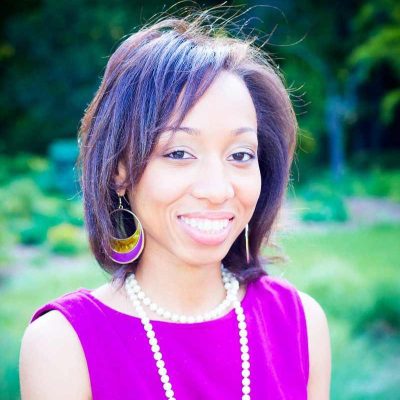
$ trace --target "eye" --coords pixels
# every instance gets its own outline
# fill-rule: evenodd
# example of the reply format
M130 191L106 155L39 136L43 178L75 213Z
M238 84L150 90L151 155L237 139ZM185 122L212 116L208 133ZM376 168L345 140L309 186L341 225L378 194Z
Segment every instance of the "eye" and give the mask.
M245 162L250 161L250 160L255 158L256 157L252 154L247 152L238 152L233 154L232 154L234 161L243 162Z
M164 155L164 157L172 159L176 159L177 160L182 159L186 159L193 158L188 152L181 150L178 150L174 151ZM191 157L184 157L185 154L189 155Z

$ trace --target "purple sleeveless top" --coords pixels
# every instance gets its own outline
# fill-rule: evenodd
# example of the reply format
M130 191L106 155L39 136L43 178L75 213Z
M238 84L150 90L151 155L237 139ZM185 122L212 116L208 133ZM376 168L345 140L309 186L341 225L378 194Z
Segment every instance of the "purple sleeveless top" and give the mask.
M77 333L86 358L90 379L93 400L109 400L164 399L165 396L152 353L140 319L120 312L106 305L92 295L89 289L82 288L58 298L43 306L34 313L31 322L50 310L57 310L62 313ZM251 400L298 400L307 399L307 387L309 366L306 323L303 307L296 288L283 278L264 276L249 284L242 304L246 318L249 339L251 394ZM231 310L228 314L211 321L185 324L159 321L152 321L175 395L177 400L202 400L241 399L241 358L238 329L235 311Z

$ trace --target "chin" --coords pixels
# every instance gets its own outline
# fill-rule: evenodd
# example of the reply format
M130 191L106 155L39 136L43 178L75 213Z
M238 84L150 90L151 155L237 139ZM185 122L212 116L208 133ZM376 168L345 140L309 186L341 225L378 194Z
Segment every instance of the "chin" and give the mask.
M217 251L211 252L209 249L204 251L194 251L190 254L180 258L187 263L191 265L203 265L221 263L222 259L226 256L227 252L221 251Z

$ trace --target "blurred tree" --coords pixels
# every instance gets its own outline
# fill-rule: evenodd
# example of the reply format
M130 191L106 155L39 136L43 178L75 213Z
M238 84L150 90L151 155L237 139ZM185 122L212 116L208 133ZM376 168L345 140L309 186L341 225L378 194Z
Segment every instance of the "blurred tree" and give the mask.
M352 140L353 146L352 151L355 152L364 148L371 149L376 153L390 147L400 147L400 139L399 135L400 125L399 111L400 105L400 3L393 0L365 2L352 22L352 27L354 34L359 40L357 44L349 54L347 59L349 67L354 70L358 71L357 92L356 124L362 127L362 131L358 130L356 140Z
M243 18L249 19L244 30L259 29L262 41L268 38L265 49L271 53L283 69L299 119L301 128L299 140L303 176L330 161L333 176L339 177L346 159L354 158L354 154L364 151L381 151L391 146L400 147L399 125L400 81L399 62L400 3L395 0L362 0L324 2L315 0L268 0L269 6L263 6L260 0L249 0L248 6L254 5ZM113 0L30 0L19 2L4 0L0 23L0 114L1 122L0 151L13 153L21 149L45 154L49 143L58 138L75 137L80 118L98 85L108 57L124 35L134 31L151 16L177 2ZM208 7L221 2L215 1L201 1L201 5ZM191 2L181 2L176 8L188 6ZM244 3L238 0L234 4Z
M97 88L109 55L110 55L124 35L131 33L156 14L169 9L177 1L139 0L134 1L118 0L31 0L20 2L5 0L2 4L5 11L1 18L0 63L1 76L0 83L0 114L1 122L0 151L13 152L20 150L45 153L49 143L58 138L75 137L81 116L84 110ZM207 0L200 3L205 7L213 6L219 2ZM193 2L181 2L183 7L197 4Z
M272 31L265 46L266 50L274 54L283 70L288 84L292 89L292 97L299 119L301 130L299 136L299 155L302 166L303 176L312 175L316 166L325 165L329 159L333 178L339 179L345 167L345 155L349 158L361 150L382 150L384 145L400 148L400 140L397 134L400 120L397 110L400 99L399 83L400 21L400 3L395 0L385 0L380 2L355 0L350 2L305 0L298 2L292 0L268 1L268 6L259 6L260 2L255 0L250 3L255 6L253 13L259 18L253 26L265 32Z
M0 96L1 136L0 145L4 151L13 152L23 149L28 151L44 153L49 143L56 138L75 137L82 112L95 92L109 55L123 35L132 31L156 10L160 12L159 2L154 0L150 1L129 2L121 0L106 1L78 0L61 1L55 0L20 2L11 6L9 14L2 20L0 54L2 77L0 83L1 92Z

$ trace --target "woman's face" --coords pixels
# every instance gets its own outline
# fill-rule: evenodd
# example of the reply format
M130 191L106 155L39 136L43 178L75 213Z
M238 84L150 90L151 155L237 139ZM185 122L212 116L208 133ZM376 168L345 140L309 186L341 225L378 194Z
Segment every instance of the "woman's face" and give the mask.
M171 141L172 131L164 131L161 135L138 185L128 195L132 209L141 221L145 234L145 247L144 252L161 256L165 260L195 264L207 264L219 262L225 257L236 238L241 234L253 214L261 189L261 179L257 157L257 121L255 108L247 88L242 80L231 73L222 72L186 116L180 127Z

